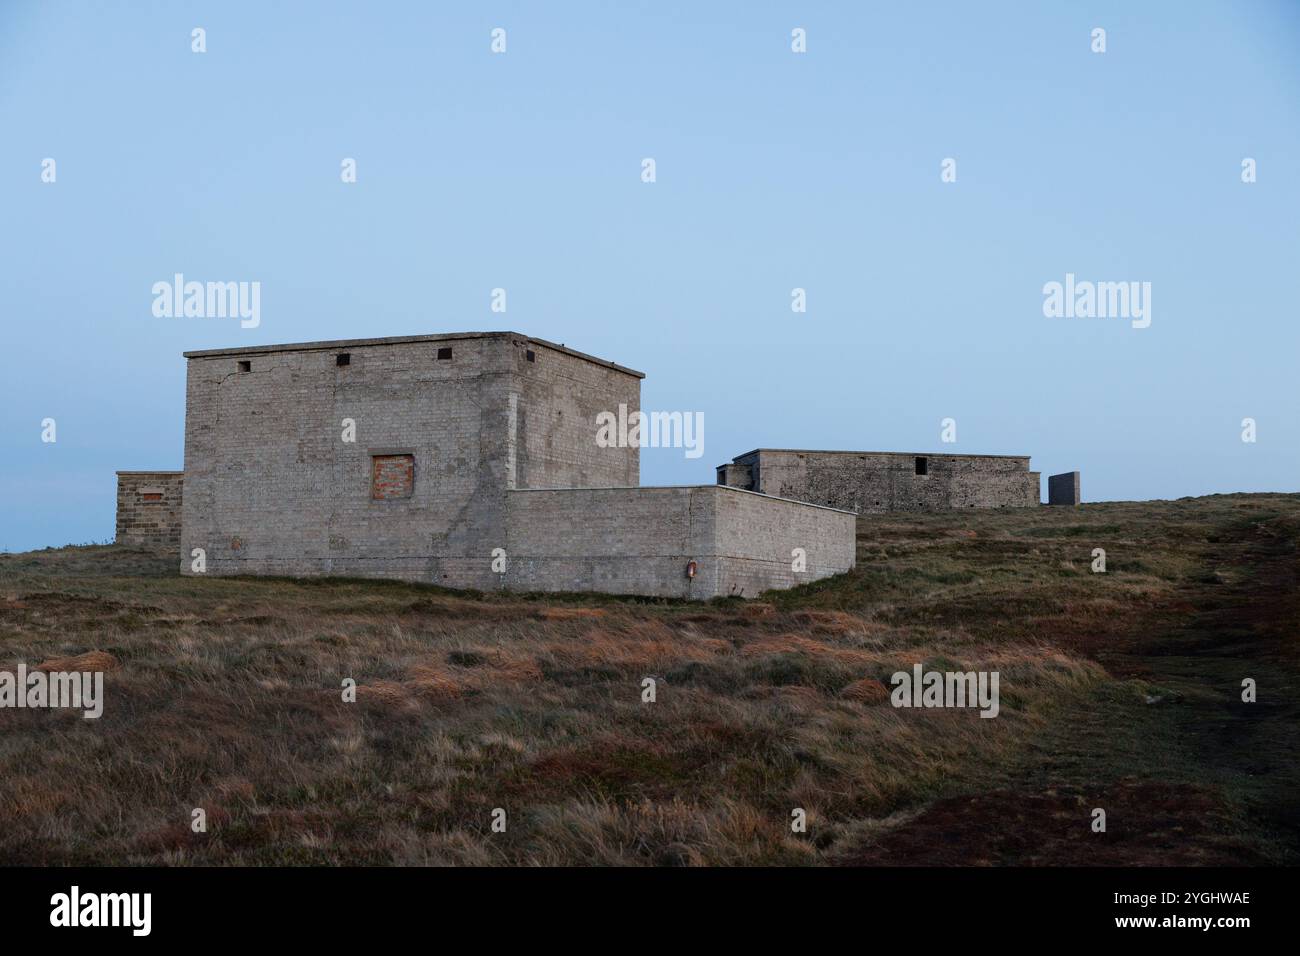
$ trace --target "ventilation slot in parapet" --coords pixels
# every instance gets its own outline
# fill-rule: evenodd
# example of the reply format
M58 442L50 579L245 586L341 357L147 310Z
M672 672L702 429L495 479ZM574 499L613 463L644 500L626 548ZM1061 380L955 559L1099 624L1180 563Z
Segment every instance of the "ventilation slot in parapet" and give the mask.
M251 361L247 360L238 361L238 371L242 373L249 372L251 371Z
M928 459L925 457L918 457L915 458L915 474L919 476L924 476L928 474Z

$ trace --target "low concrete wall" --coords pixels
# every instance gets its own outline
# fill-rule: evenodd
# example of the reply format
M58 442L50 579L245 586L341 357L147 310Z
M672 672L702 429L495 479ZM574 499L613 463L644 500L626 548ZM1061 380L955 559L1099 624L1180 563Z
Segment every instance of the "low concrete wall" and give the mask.
M730 595L753 597L765 589L786 588L850 570L855 558L855 518L854 514L717 486L689 487L519 490L507 493L508 560L501 586L518 591L589 591L698 599ZM803 549L806 570L793 570L795 548ZM696 562L696 576L687 577L687 563Z
M1048 482L1048 505L1077 505L1081 503L1081 491L1080 472L1076 471L1049 476Z
M117 478L116 543L172 551L179 549L181 538L183 471L118 471Z
M716 489L715 543L718 555L719 594L756 597L762 590L791 587L851 570L856 564L856 516L849 512L732 489ZM806 570L794 572L795 548L802 550Z

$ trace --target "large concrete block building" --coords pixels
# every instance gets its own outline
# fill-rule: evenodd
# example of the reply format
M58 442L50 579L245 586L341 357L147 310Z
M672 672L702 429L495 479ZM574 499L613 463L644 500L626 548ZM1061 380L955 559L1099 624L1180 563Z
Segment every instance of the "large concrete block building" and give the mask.
M845 511L724 486L639 488L639 445L597 442L596 416L619 409L639 410L642 373L545 341L507 332L382 338L188 352L184 470L174 483L180 505L180 566L182 573L389 577L465 588L628 593L693 598L756 594L850 570L855 558L855 516ZM194 551L202 551L202 572L195 571Z
M1029 470L1029 456L965 455L917 453L756 449L718 467L717 484L864 513L942 511L975 508L1031 507L1040 504L1040 473Z

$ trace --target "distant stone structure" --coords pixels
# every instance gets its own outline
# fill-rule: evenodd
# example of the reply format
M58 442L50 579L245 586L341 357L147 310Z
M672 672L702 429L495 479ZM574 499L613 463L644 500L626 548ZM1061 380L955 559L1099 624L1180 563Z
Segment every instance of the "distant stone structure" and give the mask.
M861 513L922 512L984 508L1032 507L1040 504L1040 474L1029 470L1029 456L967 455L923 453L757 449L718 467L717 484Z
M1048 482L1048 505L1079 505L1081 501L1080 473L1075 471L1049 476Z
M750 596L848 571L855 562L855 518L848 512L717 486L639 488L639 444L597 442L597 414L639 410L642 373L556 344L506 331L324 342L188 352L183 490L179 528L173 524L183 574L197 574L195 550L202 551L202 574L335 575L397 578L462 588L555 591L596 591L701 599L730 595ZM119 526L147 505L119 497Z
M118 471L117 476L116 543L174 552L180 546L183 473L178 471Z

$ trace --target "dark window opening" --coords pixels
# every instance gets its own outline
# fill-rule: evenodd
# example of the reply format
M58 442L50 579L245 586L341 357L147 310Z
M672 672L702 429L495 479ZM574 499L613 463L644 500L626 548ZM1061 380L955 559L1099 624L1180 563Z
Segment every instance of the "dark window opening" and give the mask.
M915 457L915 474L919 476L923 476L928 474L928 459L924 457Z
M336 356L336 366L340 367L349 366L350 364L350 353L341 353Z
M249 360L238 361L238 371L241 372L251 372L251 361Z
M452 360L452 348L447 347L437 349L437 360Z
M531 350L526 350L526 360L529 362L535 362L536 358L535 352Z

